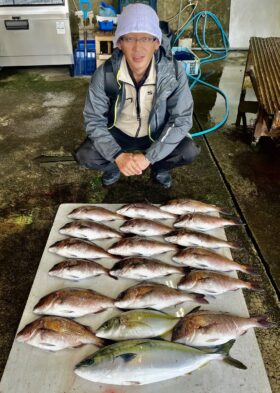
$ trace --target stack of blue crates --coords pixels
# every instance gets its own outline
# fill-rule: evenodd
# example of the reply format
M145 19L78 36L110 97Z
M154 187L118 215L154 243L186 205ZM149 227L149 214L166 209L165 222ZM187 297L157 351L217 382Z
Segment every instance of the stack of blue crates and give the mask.
M95 45L95 41L93 40L87 40L87 44L85 49L85 43L83 40L79 40L78 43L77 47L74 51L74 75L76 76L87 75L92 75L94 72L96 68L96 60Z

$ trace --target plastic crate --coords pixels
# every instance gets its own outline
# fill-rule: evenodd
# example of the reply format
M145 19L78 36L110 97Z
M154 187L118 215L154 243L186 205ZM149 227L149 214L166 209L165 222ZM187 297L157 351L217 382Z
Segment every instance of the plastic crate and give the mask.
M86 51L78 49L75 49L74 54L74 74L75 76L88 75L92 75L94 72L96 68L96 56L95 51Z
M113 22L112 20L110 21L100 21L98 22L99 26L99 29L103 31L112 31L113 29Z
M90 51L95 51L95 40L87 40L87 50ZM79 40L77 45L77 49L80 50L84 50L85 48L85 44L84 40Z
M187 75L192 75L194 76L199 74L200 66L200 61L198 57L189 49L184 47L173 47L172 49L172 53L176 60L181 62L182 65Z

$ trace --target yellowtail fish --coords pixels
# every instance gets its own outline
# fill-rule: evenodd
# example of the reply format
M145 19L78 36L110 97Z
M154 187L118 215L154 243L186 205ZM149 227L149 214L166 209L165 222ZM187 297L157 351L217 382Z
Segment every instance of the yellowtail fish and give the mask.
M232 346L234 341L228 343L212 351L202 350L185 346L184 345L161 340L142 339L122 341L108 346L99 350L79 363L75 368L75 373L81 377L94 382L106 384L123 385L142 385L149 384L174 378L195 371L213 360L223 360L235 367L246 370L246 366L229 355L229 351Z
M125 312L118 316L112 318L101 325L96 331L97 338L98 337L104 338L116 341L131 339L156 337L164 334L170 331L177 323L181 319L159 311L144 309L137 310L133 310Z

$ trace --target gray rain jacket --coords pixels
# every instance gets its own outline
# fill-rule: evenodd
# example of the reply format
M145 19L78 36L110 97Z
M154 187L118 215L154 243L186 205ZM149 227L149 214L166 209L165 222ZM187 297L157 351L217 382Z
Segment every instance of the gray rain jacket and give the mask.
M175 65L171 57L167 56L162 46L155 54L155 61L157 74L156 87L156 91L149 119L149 127L148 134L152 142L151 146L146 150L145 155L152 165L168 156L185 137L191 137L189 131L192 126L192 120L193 102L186 74L180 63L176 72ZM106 94L104 86L104 65L101 65L95 72L92 78L86 100L84 111L85 127L87 135L101 156L105 158L110 162L114 162L114 157L122 150L110 132L110 120L108 115L110 112L110 101ZM125 100L125 87L122 82L118 82L119 88L118 96L115 102L115 109L114 111L115 119L121 111ZM117 75L123 54L119 49L114 49L111 59L113 72L117 80Z

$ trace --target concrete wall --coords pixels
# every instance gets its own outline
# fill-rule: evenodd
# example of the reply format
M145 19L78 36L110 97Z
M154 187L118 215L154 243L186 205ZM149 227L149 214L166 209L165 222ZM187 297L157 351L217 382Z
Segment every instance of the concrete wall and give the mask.
M232 0L231 0L229 38L231 48L237 49L242 48L248 48L249 42L249 38L253 36L263 37L276 36L280 37L280 1L278 0Z

